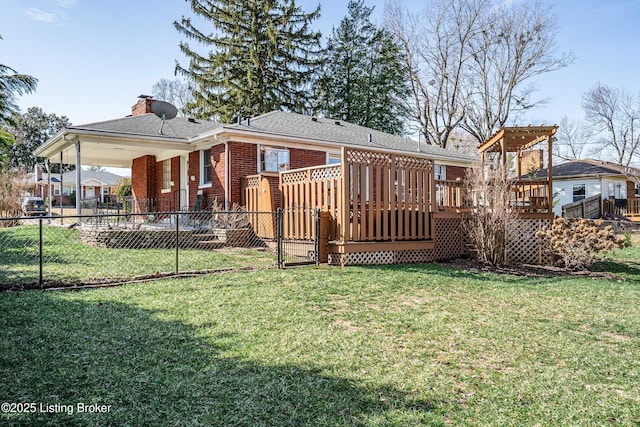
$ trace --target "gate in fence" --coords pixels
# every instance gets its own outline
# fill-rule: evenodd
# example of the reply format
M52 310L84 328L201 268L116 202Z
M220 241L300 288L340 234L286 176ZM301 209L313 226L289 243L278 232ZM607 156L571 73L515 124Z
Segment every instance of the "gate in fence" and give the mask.
M314 264L319 264L320 258L320 210L302 206L283 209L279 208L276 213L276 221L278 265L279 268L294 266Z

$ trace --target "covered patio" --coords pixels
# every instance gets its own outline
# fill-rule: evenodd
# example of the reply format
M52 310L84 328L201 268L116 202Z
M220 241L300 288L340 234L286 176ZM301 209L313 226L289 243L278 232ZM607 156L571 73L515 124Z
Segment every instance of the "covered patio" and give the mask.
M557 126L529 126L522 127L503 127L478 147L481 158L481 162L484 166L489 159L500 164L503 174L507 177L509 170L508 164L509 160L508 154L513 152L515 164L515 179L511 179L511 203L521 215L528 217L553 217L552 207L553 203L552 148L553 137L557 130ZM531 173L523 180L523 171L525 167L522 160L527 152L540 144L546 144L547 163L548 175L543 179L536 178L535 173Z

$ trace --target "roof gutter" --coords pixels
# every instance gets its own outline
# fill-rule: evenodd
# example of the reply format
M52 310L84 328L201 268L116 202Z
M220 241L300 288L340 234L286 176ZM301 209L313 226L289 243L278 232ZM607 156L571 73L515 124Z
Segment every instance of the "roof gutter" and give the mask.
M299 143L324 146L329 147L340 148L346 146L338 142L332 141L276 134L268 132L262 132L223 128L221 129L217 129L222 133L226 133L230 140L233 135L248 137L260 137L283 141L289 141L295 143ZM406 154L433 160L442 160L451 163L457 163L462 166L467 166L474 161L473 159L454 155L450 157L445 155L428 153L422 151L398 150L365 144L354 144L347 146L348 148L374 150L391 154L399 153Z

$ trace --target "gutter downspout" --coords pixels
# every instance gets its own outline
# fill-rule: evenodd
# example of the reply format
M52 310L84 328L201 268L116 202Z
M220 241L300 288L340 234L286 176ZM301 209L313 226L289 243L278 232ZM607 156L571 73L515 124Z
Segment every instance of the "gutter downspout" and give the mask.
M229 147L228 142L225 141L225 184L224 188L225 198L225 210L229 212L230 206L229 200L230 190L230 183L229 181L230 177L230 173L229 169L230 165L229 154Z

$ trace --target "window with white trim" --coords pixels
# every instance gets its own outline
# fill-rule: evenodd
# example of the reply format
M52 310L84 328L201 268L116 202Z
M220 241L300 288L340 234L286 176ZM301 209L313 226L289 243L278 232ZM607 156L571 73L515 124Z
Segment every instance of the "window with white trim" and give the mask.
M108 195L109 193L109 187L102 187L102 194L104 195Z
M162 190L170 190L171 188L171 159L167 159L162 161Z
M434 168L434 179L437 180L446 180L446 165L435 165Z
M290 169L290 159L289 150L285 148L277 147L261 146L260 150L261 172L276 172L285 171Z
M327 164L331 165L332 164L340 164L341 162L341 155L338 153L327 153Z
M53 188L53 195L59 196L60 194L60 186L58 185L54 185Z
M585 184L574 184L573 187L573 202L574 202L585 199L586 193L586 191Z
M204 185L211 184L212 180L212 171L211 148L204 150L200 150L200 185Z
M636 183L638 184L635 184L635 196L640 196L640 183Z

